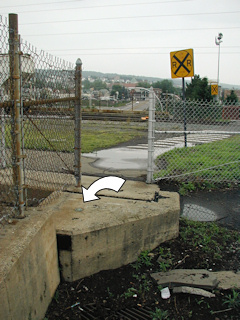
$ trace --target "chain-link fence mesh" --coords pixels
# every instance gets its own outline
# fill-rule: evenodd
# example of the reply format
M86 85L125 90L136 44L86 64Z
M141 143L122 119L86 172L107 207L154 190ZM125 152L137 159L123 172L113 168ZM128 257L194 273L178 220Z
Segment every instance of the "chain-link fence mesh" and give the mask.
M74 161L74 101L65 101L55 102L55 100L68 98L75 96L75 87L73 66L55 58L42 51L38 54L36 49L32 48L29 44L21 42L21 49L25 54L27 58L23 66L24 72L21 89L23 101L23 125L22 144L26 157L23 162L26 184L30 190L40 190L49 191L58 190L65 186L73 183L73 177L68 173L73 173ZM45 191L40 199L44 198ZM32 103L36 100L36 104ZM43 103L45 99L46 103Z
M155 118L154 147L154 171L153 176L155 180L170 179L174 181L190 183L191 182L208 183L239 183L240 179L240 172L239 168L240 158L240 105L234 102L203 101L183 100L173 95L173 96L162 98L156 102Z
M76 127L76 110L78 109L77 121L80 122L80 97L75 86L81 87L81 76L74 66L35 48L20 38L15 29L12 31L10 24L0 16L1 47L0 58L0 128L0 190L1 194L0 205L0 223L15 216L21 215L21 208L40 204L46 198L50 199L49 194L56 195L56 191L63 190L66 186L75 185L76 167L80 165L76 161L76 150L80 148L79 123ZM77 174L81 175L78 169ZM78 140L76 145L76 136Z
M7 103L9 99L10 84L9 81L9 31L7 21L0 16L0 37L1 41L0 62L0 100L1 104L0 113L0 180L0 220L7 220L9 216L14 215L14 210L16 206L16 202L15 187L13 182L12 159L12 129L12 121Z

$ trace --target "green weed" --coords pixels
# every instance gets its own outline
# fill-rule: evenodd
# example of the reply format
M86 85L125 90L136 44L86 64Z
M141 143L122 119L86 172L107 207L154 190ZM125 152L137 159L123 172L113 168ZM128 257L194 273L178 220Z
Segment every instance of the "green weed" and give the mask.
M152 257L149 250L146 250L142 252L141 253L136 262L132 264L132 267L137 270L139 270L143 265L149 267L152 265L151 261Z
M184 242L189 244L201 251L213 256L215 260L221 260L222 256L222 251L228 244L230 240L232 242L237 240L239 236L237 232L231 231L226 229L219 226L215 223L208 223L195 221L191 221L181 217L180 236L183 241Z
M114 296L114 295L110 290L108 286L107 288L108 296L111 298L115 297Z
M151 312L152 320L164 320L168 319L168 312L166 309L165 311L158 308L157 309L156 307L155 312Z
M125 297L123 298L126 299L133 297L137 292L137 290L135 288L131 287L132 288L128 288L127 291L122 294L121 297Z
M183 196L188 194L189 192L193 192L196 188L194 184L191 182L187 182L189 183L182 183L179 189L179 194Z
M230 308L239 308L240 306L240 292L238 292L234 290L232 291L232 295L230 294L225 298L223 304L225 304Z
M57 289L53 298L57 303L59 303L59 299L58 301L59 297L59 292Z

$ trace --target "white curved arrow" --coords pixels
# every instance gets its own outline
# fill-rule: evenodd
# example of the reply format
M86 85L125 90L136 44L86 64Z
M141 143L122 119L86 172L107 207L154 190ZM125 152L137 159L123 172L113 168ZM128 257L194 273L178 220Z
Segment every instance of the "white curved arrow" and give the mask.
M115 176L109 176L107 177L101 178L92 183L88 189L82 187L83 199L84 202L94 201L95 200L99 200L99 196L98 198L95 194L101 190L106 189L110 189L115 191L118 192L126 180L123 179Z

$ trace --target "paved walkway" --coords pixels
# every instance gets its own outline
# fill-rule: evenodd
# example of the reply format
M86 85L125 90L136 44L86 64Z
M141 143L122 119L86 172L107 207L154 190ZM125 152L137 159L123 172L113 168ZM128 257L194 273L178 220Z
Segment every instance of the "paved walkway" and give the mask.
M184 147L184 135L163 139L159 139L154 141L155 154L160 154L168 151L174 148L179 148ZM189 147L201 144L214 142L215 141L222 140L230 137L230 134L229 134L201 133L203 134L188 134L187 137L187 144ZM130 146L127 148L136 149L142 149L144 150L148 148L148 144L140 144L135 146Z

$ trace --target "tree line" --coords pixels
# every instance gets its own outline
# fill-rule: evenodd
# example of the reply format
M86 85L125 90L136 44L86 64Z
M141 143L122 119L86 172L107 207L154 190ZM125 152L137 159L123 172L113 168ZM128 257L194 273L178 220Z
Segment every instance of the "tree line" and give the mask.
M186 88L185 93L186 99L192 99L196 100L200 99L209 101L213 100L213 96L211 94L211 85L210 85L207 77L200 78L200 75L195 75L191 80L191 82L186 84ZM178 87L174 87L172 81L167 79L155 82L151 84L147 82L141 82L137 83L137 87L150 88L151 86L156 89L160 89L163 94L169 93L174 94L181 96L182 94L182 89ZM130 92L125 87L120 84L116 84L112 86L110 94L112 96L118 94L118 99L126 99L130 97ZM89 90L90 88L94 88L94 90L98 90L107 89L107 84L99 79L97 79L93 82L86 80L83 81L84 90ZM238 98L234 90L231 90L229 95L226 97L226 101L233 102L231 103L238 102Z

